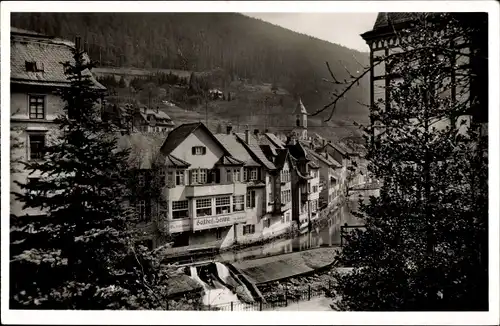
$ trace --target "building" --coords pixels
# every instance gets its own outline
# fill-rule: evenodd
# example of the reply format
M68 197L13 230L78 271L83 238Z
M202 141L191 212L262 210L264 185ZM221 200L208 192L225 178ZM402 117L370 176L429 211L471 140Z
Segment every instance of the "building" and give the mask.
M238 139L244 146L250 154L252 158L261 164L265 182L265 213L263 216L263 224L262 237L266 238L276 236L282 234L293 227L291 211L291 192L290 159L286 150L282 147L278 147L261 145L266 138L256 130L251 134L248 130L243 133L237 133L235 134Z
M458 128L459 132L469 124L472 119L482 124L482 130L487 131L488 111L488 62L482 58L487 58L488 50L487 23L488 17L486 13L453 13L452 15L465 25L477 27L479 32L471 38L470 43L466 44L463 39L454 40L455 47L464 53L471 53L476 52L477 56L462 56L456 53L451 59L457 69L450 69L450 81L458 75L464 79L464 83L469 85L470 92L462 97L457 96L457 86L451 90L450 95L453 101L467 101L466 105L470 107L468 114L456 118L455 125L459 126L461 120L467 121L466 125ZM388 69L386 63L374 65L381 61L381 57L393 53L399 53L403 52L397 32L411 27L411 23L418 19L423 13L388 13L382 12L378 15L372 30L368 31L361 35L370 48L370 65L375 67L370 72L370 95L372 108L381 99L385 104L385 111L391 108L388 87L391 82L397 81L399 77ZM454 123L446 118L435 118L428 128L441 129ZM383 135L383 126L379 126L372 131L372 144ZM372 126L378 126L380 122L371 120ZM437 17L438 13L430 15L431 20Z
M28 176L28 172L23 170L23 165L18 162L43 159L44 148L49 138L56 134L58 127L53 120L62 113L65 104L57 94L57 90L69 86L69 82L63 68L62 62L73 61L72 49L80 44L78 38L74 43L37 33L16 28L11 28L11 78L10 82L11 90L11 135L12 143L16 144L16 148L11 149L11 192L19 192L20 188L14 182L27 183L30 179L38 177L36 173ZM11 195L10 205L12 214L17 216L24 215L39 215L44 213L39 210L33 209L23 209L22 204ZM103 91L107 90L91 75L94 87ZM85 55L86 60L90 59Z
M237 224L245 223L247 219L246 207L249 202L247 196L247 185L244 181L244 162L233 157L223 144L200 122L180 125L169 133L160 150L161 156L165 166L167 182L162 194L165 203L166 227L167 233L173 236L175 246L200 246L218 248L232 245L237 239ZM251 199L249 204L253 204L255 199Z
M141 132L150 133L167 133L174 129L175 125L172 120L168 115L168 114L158 108L152 109L146 107L142 107L134 111L133 115L133 130Z
M273 185L271 181L271 171L275 170L274 164L268 161L266 157L261 153L255 155L256 147L252 150L255 140L247 130L243 135L238 135L232 132L232 127L227 125L226 132L214 135L234 157L244 163L243 170L242 181L247 184L246 207L245 211L247 215L245 223L236 225L236 233L237 237L235 241L239 243L246 243L265 236L270 226L267 221L271 219L272 207L270 204L272 197Z

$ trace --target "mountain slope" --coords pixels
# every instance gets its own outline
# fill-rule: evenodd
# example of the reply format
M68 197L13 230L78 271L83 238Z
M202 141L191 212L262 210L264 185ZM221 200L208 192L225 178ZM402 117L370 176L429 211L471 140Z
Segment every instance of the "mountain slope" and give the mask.
M363 53L305 35L300 34L259 20L235 13L12 13L12 26L33 30L70 39L79 34L93 60L100 60L102 66L123 66L143 68L165 68L201 71L223 68L228 82L243 79L251 84L261 82L275 83L286 89L294 96L301 96L309 111L313 111L328 102L332 85L321 80L329 77L324 61L329 61L338 80L348 77L343 66L353 72L360 69L353 56L361 63L367 63L368 55ZM368 111L356 101L367 102L368 90L366 79L358 88L352 90L345 101L340 102L336 115L336 119L365 119Z

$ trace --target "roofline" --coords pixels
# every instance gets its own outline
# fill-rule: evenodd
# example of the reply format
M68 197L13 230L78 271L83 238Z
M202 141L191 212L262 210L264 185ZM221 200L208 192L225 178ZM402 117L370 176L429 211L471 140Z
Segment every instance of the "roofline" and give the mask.
M258 163L267 170L272 171L274 171L278 169L276 167L273 169L267 167L260 158L256 155L255 155L246 142L241 139L240 138L236 133L233 134L236 136L237 141L239 141L249 153L254 160L259 161L255 163ZM275 166L274 162L272 162L269 160L267 160L271 163ZM263 152L264 156L266 155Z

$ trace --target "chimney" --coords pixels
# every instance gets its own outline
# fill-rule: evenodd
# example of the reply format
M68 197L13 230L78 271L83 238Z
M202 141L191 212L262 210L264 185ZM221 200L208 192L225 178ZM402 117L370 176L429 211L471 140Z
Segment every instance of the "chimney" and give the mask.
M143 113L146 114L147 108L145 107L143 107Z
M232 126L231 125L227 125L226 129L226 133L227 135L231 134L232 128Z
M323 139L323 147L325 147L327 143L326 139Z
M245 132L245 141L248 145L249 143L250 133L249 129L246 129Z
M254 135L257 137L259 134L259 130L258 129L254 129Z
M75 39L75 46L76 50L80 50L81 40L80 36L76 36Z
M265 129L265 133L269 133L269 129Z
M159 106L157 106L156 111L156 113L159 113Z

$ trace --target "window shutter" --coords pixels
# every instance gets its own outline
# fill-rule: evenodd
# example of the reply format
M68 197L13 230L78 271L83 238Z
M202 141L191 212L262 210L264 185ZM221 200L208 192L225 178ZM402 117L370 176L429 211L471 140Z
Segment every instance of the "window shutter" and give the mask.
M207 179L207 183L212 183L214 180L214 175L215 171L213 170L209 170L208 172Z
M247 234L246 233L246 226L243 226L243 235Z
M215 181L216 183L220 183L220 171L221 170L217 169L215 171Z
M206 153L206 147L203 147L202 150L203 155L207 154Z
M195 151L196 151L195 147L192 147L192 155L195 155Z

